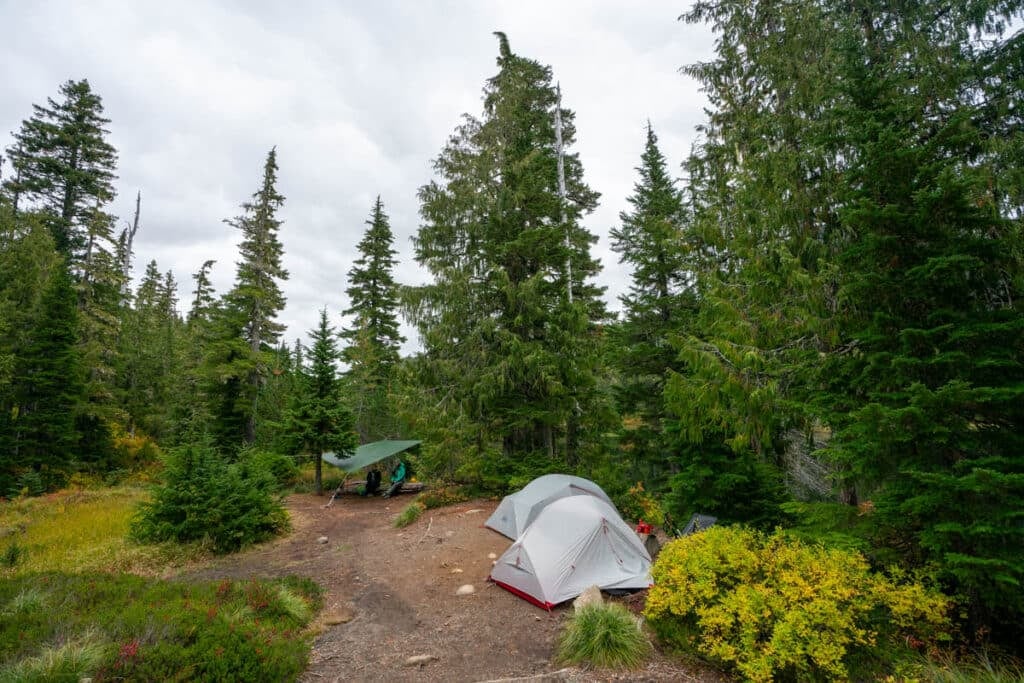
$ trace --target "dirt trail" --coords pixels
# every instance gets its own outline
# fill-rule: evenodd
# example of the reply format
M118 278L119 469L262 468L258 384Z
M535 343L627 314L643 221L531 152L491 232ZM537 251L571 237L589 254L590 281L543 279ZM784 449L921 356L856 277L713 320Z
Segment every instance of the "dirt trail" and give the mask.
M400 531L390 526L395 515L411 501L405 495L393 499L342 497L331 508L322 508L325 498L296 494L288 499L293 529L286 537L239 555L224 558L190 576L200 578L299 575L311 577L325 588L325 607L319 618L323 630L314 642L310 665L302 681L413 681L454 683L531 676L559 669L551 664L555 643L571 605L546 612L485 581L492 565L488 554L501 555L510 541L482 526L497 502L477 501L425 512L419 521ZM558 680L702 681L719 679L708 673L684 670L659 656L642 672L618 674L572 670L561 674ZM418 667L405 666L407 657L426 654L437 658ZM456 597L456 590L463 584L474 585L474 594Z

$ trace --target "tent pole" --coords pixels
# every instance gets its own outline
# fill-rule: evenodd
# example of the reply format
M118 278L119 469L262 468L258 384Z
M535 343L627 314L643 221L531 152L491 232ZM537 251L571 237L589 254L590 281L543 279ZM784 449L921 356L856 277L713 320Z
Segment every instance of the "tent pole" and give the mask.
M340 484L332 495L329 501L322 507L326 508L330 507L333 503L335 499L342 491L347 480L348 474L347 471L342 479Z

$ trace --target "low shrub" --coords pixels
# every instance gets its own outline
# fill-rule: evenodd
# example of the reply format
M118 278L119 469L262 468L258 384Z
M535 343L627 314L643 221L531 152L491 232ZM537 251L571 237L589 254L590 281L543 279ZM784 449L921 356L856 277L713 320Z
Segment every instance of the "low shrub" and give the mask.
M426 508L420 501L414 501L404 508L402 512L397 515L393 523L395 528L403 528L413 523L418 520Z
M299 480L299 468L294 458L273 452L254 449L242 451L239 460L249 467L265 472L275 484L275 490L284 491L292 488Z
M77 680L87 676L97 681L218 680L274 681L295 680L305 668L310 644L305 628L321 605L321 589L309 580L292 577L270 581L179 583L126 575L42 573L2 583L0 591L0 681L49 680Z
M41 473L33 470L28 470L21 473L18 477L15 485L12 490L7 493L12 497L19 496L25 497L29 496L33 497L42 495L47 489L47 483Z
M571 615L559 640L558 660L568 664L579 664L588 663L599 668L635 668L642 664L651 650L651 645L641 630L632 614L623 606L613 603L589 604Z
M417 501L421 503L426 510L454 505L466 501L469 497L461 486L444 486L435 488L425 491L418 496Z
M162 451L154 440L141 433L134 434L116 434L113 439L113 456L110 469L121 469L132 472L142 469L158 461L162 455Z
M629 488L626 493L615 501L624 519L632 523L642 520L654 526L662 526L665 520L663 512L657 500L645 490L642 482L636 482L636 484Z
M866 677L862 669L891 665L898 643L910 641L926 643L947 637L949 600L917 583L907 583L870 572L866 561L860 553L806 544L777 532L769 536L751 530L732 527L716 527L665 545L652 569L654 585L649 591L644 613L658 636L668 644L736 669L745 678L759 682L788 678L841 680Z
M209 448L198 446L188 446L174 451L166 458L162 481L153 489L152 500L140 503L130 531L134 539L143 542L190 542L207 540L217 552L231 552L272 537L288 527L288 519L272 476L257 464L243 460L237 463L229 463Z
M315 463L308 461L298 465L295 480L291 489L295 493L315 493ZM342 484L346 476L344 472L337 468L325 465L322 470L322 479L321 484L324 492L333 492Z

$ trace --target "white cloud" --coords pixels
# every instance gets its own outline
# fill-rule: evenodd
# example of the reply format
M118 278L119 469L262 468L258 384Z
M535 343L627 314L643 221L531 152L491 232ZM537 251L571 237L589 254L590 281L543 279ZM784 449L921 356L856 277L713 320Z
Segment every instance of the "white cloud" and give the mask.
M482 86L495 70L497 45L491 31L506 31L514 51L551 65L563 89L565 105L575 110L579 151L590 186L602 193L602 205L586 222L601 239L594 251L605 267L601 277L613 309L629 280L606 238L633 187L647 118L655 124L665 154L676 168L689 151L705 99L677 68L712 54L710 31L675 21L682 8L669 2L481 2L461 1L356 3L321 0L302 2L146 3L0 0L6 40L0 46L0 133L12 130L67 79L87 77L104 100L113 142L120 152L118 198L113 210L125 220L131 215L136 189L143 193L143 221L136 243L136 271L151 259L176 274L186 309L192 274L208 257L218 260L212 279L221 292L233 282L238 234L224 223L257 188L266 151L278 146L281 191L287 198L281 235L291 279L285 284L287 339L302 336L315 325L318 308L327 305L335 322L346 305L345 282L373 200L380 193L390 216L400 260L397 278L410 283L424 280L408 241L418 227L417 188L431 178L431 162L464 113L479 114Z

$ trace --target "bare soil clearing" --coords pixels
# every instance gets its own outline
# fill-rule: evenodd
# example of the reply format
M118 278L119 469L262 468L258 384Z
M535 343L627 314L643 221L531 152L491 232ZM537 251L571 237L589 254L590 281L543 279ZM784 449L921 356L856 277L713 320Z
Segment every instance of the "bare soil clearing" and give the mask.
M529 677L533 680L613 681L722 681L714 672L685 669L658 654L645 670L623 673L563 669L551 663L557 640L572 603L546 612L486 581L492 564L489 554L500 555L511 542L482 525L498 503L480 500L425 512L417 522L403 529L392 528L393 517L412 501L407 496L390 499L343 496L331 508L322 508L327 497L292 495L287 502L293 528L287 536L241 554L223 558L189 576L195 578L240 578L294 574L313 578L325 588L325 607L319 618L320 635L316 638L304 681L394 681L467 682ZM409 666L408 658L426 654L436 659ZM465 584L474 585L474 593L457 597L456 591Z

